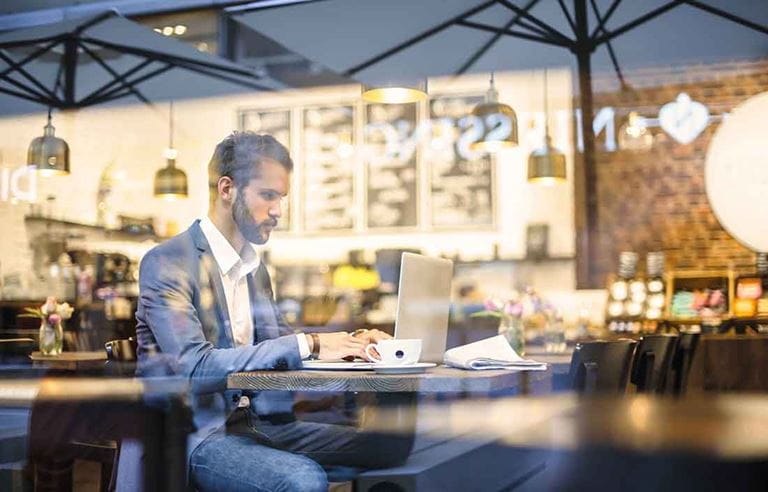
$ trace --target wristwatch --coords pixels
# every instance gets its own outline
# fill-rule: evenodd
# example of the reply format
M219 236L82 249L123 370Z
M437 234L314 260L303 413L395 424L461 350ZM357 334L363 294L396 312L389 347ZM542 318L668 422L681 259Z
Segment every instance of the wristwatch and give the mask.
M313 344L311 352L309 359L314 360L319 359L320 345L320 341L319 337L317 333L309 333L310 337L312 338Z
M359 329L355 330L352 334L353 336L357 336L358 335L366 332L370 330L366 329L362 328L364 329Z

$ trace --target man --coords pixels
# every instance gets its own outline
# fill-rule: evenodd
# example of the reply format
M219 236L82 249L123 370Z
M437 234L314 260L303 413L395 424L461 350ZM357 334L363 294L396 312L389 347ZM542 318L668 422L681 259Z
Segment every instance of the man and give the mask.
M189 377L192 389L192 405L198 430L191 440L190 475L197 490L327 490L326 475L318 463L360 466L391 465L393 455L378 463L372 457L373 449L351 428L297 421L285 417L290 410L276 395L247 395L225 390L227 374L238 371L300 369L302 358L336 359L349 356L365 357L364 346L390 336L375 330L352 335L345 332L296 335L285 323L274 302L268 275L253 245L265 244L281 216L281 201L287 196L293 163L286 149L271 136L237 131L218 144L209 165L210 206L208 216L195 222L187 231L149 251L141 262L137 333L139 374L173 373Z

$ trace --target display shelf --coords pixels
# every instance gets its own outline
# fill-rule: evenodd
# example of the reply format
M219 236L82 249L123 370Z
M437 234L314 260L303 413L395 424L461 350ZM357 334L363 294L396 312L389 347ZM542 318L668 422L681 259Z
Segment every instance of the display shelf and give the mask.
M118 229L114 229L92 224L61 219L57 219L34 215L29 215L25 217L25 223L36 224L43 224L47 226L60 226L68 228L75 228L103 233L106 237L113 240L132 241L143 241L147 240L162 241L168 238L151 233L134 233Z

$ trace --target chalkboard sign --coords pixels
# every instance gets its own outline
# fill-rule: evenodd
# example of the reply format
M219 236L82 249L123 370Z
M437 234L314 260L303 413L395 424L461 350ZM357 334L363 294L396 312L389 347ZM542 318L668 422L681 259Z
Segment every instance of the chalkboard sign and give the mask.
M415 227L417 223L417 170L416 151L417 147L416 118L416 104L373 104L366 107L365 145L364 152L367 169L366 191L367 211L367 228L375 228Z
M431 218L433 227L444 228L472 226L489 227L494 225L494 207L492 162L489 156L471 151L468 146L482 135L482 128L474 128L472 118L467 117L475 106L484 100L482 95L470 96L449 96L433 98L429 104L431 134L429 144L425 146L425 155L424 160L430 171L430 186Z
M304 178L303 195L303 229L308 232L351 230L355 227L356 208L354 191L355 155L353 123L354 108L350 106L327 106L304 109L303 114L302 152L304 164L303 173Z
M291 130L290 126L291 114L291 110L241 110L239 113L239 129L243 131L251 131L260 134L268 134L272 136L282 144L290 151L291 139ZM291 213L288 199L281 202L282 210L282 216L278 223L276 230L281 231L290 229L291 219Z

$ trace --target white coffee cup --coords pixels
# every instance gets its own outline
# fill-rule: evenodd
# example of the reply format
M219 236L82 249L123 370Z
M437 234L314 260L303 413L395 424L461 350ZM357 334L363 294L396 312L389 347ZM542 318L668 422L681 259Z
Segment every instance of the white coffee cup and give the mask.
M365 349L366 354L372 361L384 364L403 365L416 364L419 360L422 348L422 339L389 339L382 340L375 344L369 344ZM371 351L374 347L380 356L379 360Z

